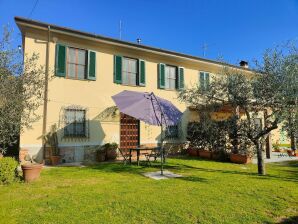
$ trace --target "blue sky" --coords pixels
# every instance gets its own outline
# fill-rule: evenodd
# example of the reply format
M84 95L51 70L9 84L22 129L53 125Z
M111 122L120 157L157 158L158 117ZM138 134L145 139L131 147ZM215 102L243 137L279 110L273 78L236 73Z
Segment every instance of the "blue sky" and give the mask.
M229 63L237 64L241 59L250 61L261 56L265 49L289 40L298 40L298 0L227 0L223 1L217 0L128 0L119 1L113 0L106 1L75 0L39 0L31 16L32 19L112 37L119 38L119 21L122 20L122 40L134 41L140 36L143 44L203 57L203 45L208 44L205 57L211 59L222 57ZM21 38L13 20L14 16L28 17L34 6L36 0L0 0L0 25L10 24L15 28L14 43L21 44Z

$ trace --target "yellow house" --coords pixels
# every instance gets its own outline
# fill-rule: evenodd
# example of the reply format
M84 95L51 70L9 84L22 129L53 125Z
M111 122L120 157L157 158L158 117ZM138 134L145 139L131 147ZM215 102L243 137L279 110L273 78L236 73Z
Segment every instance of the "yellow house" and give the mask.
M116 142L122 147L130 147L136 144L150 144L159 142L160 129L119 114L111 97L124 90L130 90L144 92L153 92L158 96L169 100L184 113L181 124L172 128L171 141L178 143L184 142L186 137L186 127L189 120L197 119L195 114L184 104L177 100L177 90L196 84L206 85L213 76L219 73L223 66L229 66L249 73L250 71L245 65L241 66L228 65L215 61L166 50L106 37L18 17L14 18L22 33L24 53L30 55L34 53L39 53L39 63L45 66L48 79L45 89L45 97L43 106L38 111L44 118L33 124L33 128L25 131L20 137L20 148L28 150L30 154L36 155L41 159L45 158L45 147L42 138L55 124L58 130L59 147L63 162L83 161L88 155L88 151L93 147L109 142ZM129 139L126 136L131 132Z

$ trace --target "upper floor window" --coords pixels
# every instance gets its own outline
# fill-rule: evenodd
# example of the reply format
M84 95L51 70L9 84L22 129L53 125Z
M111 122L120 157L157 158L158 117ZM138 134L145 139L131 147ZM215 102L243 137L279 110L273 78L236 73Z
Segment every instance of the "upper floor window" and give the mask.
M114 58L114 83L127 85L134 86L145 86L146 84L146 76L145 61L140 59L136 59L115 55Z
M184 89L184 69L183 67L179 67L167 65L163 63L159 63L158 66L158 88L162 89L175 90L175 89L179 90Z
M177 71L177 67L171 66L166 65L165 72L165 89L174 90L176 89L176 85Z
M67 137L85 137L87 136L86 131L86 110L82 109L65 109L65 119L64 136Z
M137 62L138 62L136 59L128 58L123 57L122 62L122 84L127 85L129 85L136 86L137 84L138 69Z
M55 71L55 75L60 77L64 77L74 79L82 80L86 79L91 80L96 80L96 52L89 50L82 49L71 47L61 44L56 44L56 54Z
M68 51L67 58L67 76L68 78L81 79L86 79L86 59L87 51L85 50L69 47L67 53Z
M199 76L200 85L200 89L204 91L209 90L210 81L210 77L208 72L200 72L200 78Z

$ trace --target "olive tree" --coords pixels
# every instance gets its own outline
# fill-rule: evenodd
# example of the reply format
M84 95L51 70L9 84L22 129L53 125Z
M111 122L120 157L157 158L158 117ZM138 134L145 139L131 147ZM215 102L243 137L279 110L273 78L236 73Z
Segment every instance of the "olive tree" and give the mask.
M283 121L288 108L292 108L294 112L297 111L297 106L293 105L293 99L297 99L296 92L291 90L297 88L296 76L290 75L296 72L297 64L295 52L291 51L286 51L282 48L276 48L265 51L261 63L257 62L255 71L245 72L239 69L223 66L222 72L216 76L210 84L208 89L201 89L199 85L184 90L179 93L179 99L200 110L203 105L208 105L215 111L224 106L228 106L233 109L231 118L234 122L231 134L233 149L237 152L240 145L240 139L247 139L254 144L257 153L258 165L258 172L261 176L265 174L265 168L262 148L262 144L265 139L272 130L277 129L279 124Z
M4 153L9 145L15 143L17 136L26 128L30 128L33 122L37 121L41 117L35 112L39 108L43 101L44 71L44 66L38 66L38 55L34 54L30 56L24 55L22 53L19 49L13 47L12 40L12 30L5 27L3 31L3 35L0 39L0 153Z

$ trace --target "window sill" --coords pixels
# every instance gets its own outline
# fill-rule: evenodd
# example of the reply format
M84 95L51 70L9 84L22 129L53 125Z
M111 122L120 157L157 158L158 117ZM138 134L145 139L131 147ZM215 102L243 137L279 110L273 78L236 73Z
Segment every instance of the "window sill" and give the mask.
M147 86L137 85L131 85L125 84L121 84L113 83L115 84L123 86L132 87L145 87Z
M79 79L67 77L53 76L55 77L62 78L70 80L81 81L96 81L96 79Z

